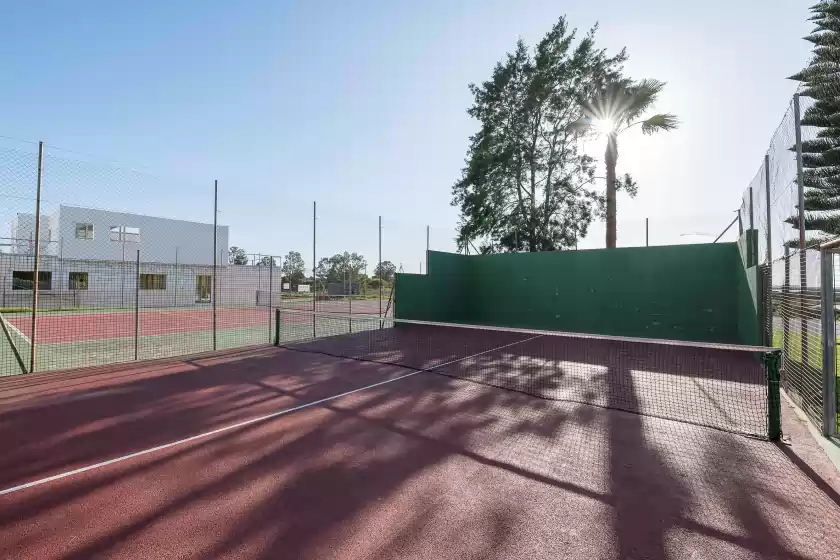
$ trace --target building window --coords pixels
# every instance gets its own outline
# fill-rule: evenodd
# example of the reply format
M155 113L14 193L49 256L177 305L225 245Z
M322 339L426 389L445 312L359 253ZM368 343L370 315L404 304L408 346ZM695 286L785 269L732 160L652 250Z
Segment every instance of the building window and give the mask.
M166 274L140 274L140 289L145 290L166 290Z
M88 290L88 272L69 272L69 289L74 290Z
M132 242L134 243L139 242L140 232L140 228L125 226L110 226L110 241L121 242Z
M75 236L77 239L92 240L94 239L94 231L93 224L85 223L76 223Z
M12 276L12 290L33 290L34 286L34 273L31 271L13 271ZM39 290L51 290L51 272L49 271L38 273L39 282L38 286Z

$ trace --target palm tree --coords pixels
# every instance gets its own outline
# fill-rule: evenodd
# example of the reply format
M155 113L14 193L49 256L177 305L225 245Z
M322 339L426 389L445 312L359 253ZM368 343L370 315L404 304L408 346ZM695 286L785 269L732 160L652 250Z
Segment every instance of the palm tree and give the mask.
M667 113L658 114L645 118L642 115L654 106L666 83L652 79L644 79L637 82L622 80L609 84L596 93L592 99L582 102L585 117L577 123L577 128L594 128L607 136L607 145L605 154L606 174L606 248L616 247L616 166L618 155L617 137L630 128L639 125L644 135L648 135L656 132L676 129L679 123L675 115Z

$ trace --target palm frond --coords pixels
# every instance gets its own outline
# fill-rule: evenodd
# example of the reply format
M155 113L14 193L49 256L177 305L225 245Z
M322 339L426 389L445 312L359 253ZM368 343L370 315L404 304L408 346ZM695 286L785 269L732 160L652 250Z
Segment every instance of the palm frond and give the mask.
M667 131L677 129L680 123L675 115L666 113L654 115L641 122L641 129L644 134L649 135L661 131Z
M628 88L628 92L632 100L625 112L626 122L631 122L637 119L643 113L649 109L656 103L658 96L666 86L666 82L654 79L643 79Z

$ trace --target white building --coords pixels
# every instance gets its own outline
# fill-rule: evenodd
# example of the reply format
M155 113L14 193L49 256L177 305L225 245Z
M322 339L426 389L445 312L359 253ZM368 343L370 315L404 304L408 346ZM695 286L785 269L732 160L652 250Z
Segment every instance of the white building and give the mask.
M141 262L147 263L205 265L213 265L213 225L209 224L61 205L52 215L41 217L41 254L73 260L118 261L134 261L139 248ZM18 214L12 225L12 253L20 255L30 255L34 253L34 214ZM228 263L228 226L217 227L217 263Z
M24 213L18 213L13 221L12 220L8 246L11 253L25 255L30 255L34 254L35 240L35 218L34 214ZM41 230L42 234L41 243L41 251L47 251L50 245L49 240L51 233L51 221L49 216L41 216Z

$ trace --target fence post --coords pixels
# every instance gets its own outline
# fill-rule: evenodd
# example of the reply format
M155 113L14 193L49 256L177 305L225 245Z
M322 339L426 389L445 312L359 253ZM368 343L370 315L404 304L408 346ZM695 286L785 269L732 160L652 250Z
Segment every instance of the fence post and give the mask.
M645 218L645 237L646 241L645 246L648 247L649 245L649 218Z
M316 255L316 224L317 220L316 213L316 201L313 201L313 240L312 253L313 259L312 263L313 273L313 281L310 289L312 292L312 320L313 338L316 338L316 302L317 298Z
M798 202L798 213L800 278L799 303L801 342L803 367L809 363L809 342L807 337L805 301L807 285L806 262L805 214L804 205L804 189L803 172L801 126L800 96L797 92L794 96L794 116L796 148Z
M429 270L428 264L429 262L429 258L428 254L430 249L430 227L428 224L426 227L426 256L425 260L426 264L426 273L428 276Z
M770 174L770 155L766 153L764 166L765 168L765 186L766 208L766 223L767 227L766 238L766 259L769 266L772 261L771 232L771 197ZM772 287L772 266L770 269L770 283Z
M832 437L836 431L837 416L836 403L836 342L834 296L834 278L833 261L834 253L826 249L821 249L821 294L822 360L823 382L823 436Z
M790 309L781 309L783 320L783 370L787 372L791 358L790 345ZM784 248L784 273L785 275L783 287L782 306L790 306L790 248L786 245Z
M178 265L178 248L176 245L175 252L175 266L174 275L175 279L174 292L174 305L177 309L177 294L179 286Z
M268 299L269 305L269 311L273 306L273 279L274 257L271 255L269 263L269 295ZM272 336L272 320L270 310L268 316L268 321L269 343L271 342Z
M140 250L138 249L136 253L135 287L135 317L134 326L135 330L134 343L134 361L138 360L139 356L139 302L140 280Z
M218 180L214 180L214 209L213 232L213 274L212 281L213 285L212 302L212 334L213 350L217 350L217 242L218 188Z
M43 170L43 142L39 142L38 156L37 163L36 196L34 234L35 239L33 271L33 283L32 310L30 346L30 373L34 372L36 367L37 325L37 315L39 287L40 233L40 208Z
M380 214L378 221L378 286L379 312L379 316L382 317L382 246L382 218Z

